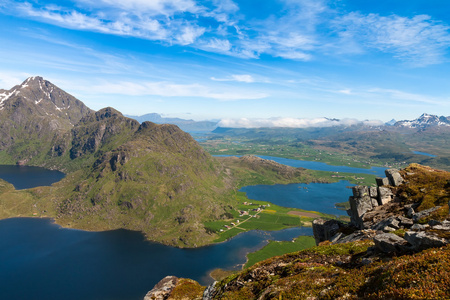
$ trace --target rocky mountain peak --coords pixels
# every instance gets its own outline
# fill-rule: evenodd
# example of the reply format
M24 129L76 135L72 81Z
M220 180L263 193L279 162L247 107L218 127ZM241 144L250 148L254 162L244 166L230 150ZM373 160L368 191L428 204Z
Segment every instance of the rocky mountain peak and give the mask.
M22 84L15 86L9 90L0 90L0 111L6 109L9 113L16 112L19 102L33 110L35 114L51 117L53 119L66 119L71 126L76 124L84 115L88 114L91 110L80 101L71 95L62 90L50 82L39 76L28 77Z
M449 117L433 115L425 113L423 113L420 117L414 120L403 120L395 123L395 126L399 127L416 128L425 128L439 126L450 126L450 119Z

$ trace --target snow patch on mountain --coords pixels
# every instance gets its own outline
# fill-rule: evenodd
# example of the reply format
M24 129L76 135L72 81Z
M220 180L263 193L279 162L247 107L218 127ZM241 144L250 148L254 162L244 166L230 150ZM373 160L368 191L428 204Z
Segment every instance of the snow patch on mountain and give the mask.
M414 120L403 120L395 123L395 126L399 127L414 128L423 128L439 126L450 126L450 117L440 116L424 113L418 118Z

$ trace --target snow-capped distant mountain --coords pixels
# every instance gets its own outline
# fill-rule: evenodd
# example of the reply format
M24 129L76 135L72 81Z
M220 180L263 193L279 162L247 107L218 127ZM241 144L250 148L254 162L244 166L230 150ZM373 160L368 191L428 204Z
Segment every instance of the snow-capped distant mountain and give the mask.
M425 128L439 126L450 126L450 117L432 115L424 113L418 118L414 120L405 120L399 121L395 123L395 126L399 127L416 128Z
M398 122L394 119L391 119L391 120L385 123L385 125L391 126L396 125L394 124Z

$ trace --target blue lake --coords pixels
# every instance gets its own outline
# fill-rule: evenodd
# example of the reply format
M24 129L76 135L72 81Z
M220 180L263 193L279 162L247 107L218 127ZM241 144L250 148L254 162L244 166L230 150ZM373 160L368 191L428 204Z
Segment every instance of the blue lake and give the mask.
M335 207L335 203L344 202L352 195L352 190L346 187L354 185L346 181L340 181L336 183L326 184L317 183L305 184L269 185L263 185L247 186L240 189L240 191L245 192L250 199L268 201L277 205L321 212L329 214L340 215L347 215L346 211L339 210Z
M291 159L278 157L255 155L258 157L265 159L272 160L281 164L290 166L295 167L300 167L313 170L337 172L356 173L370 174L383 177L386 176L384 172L386 168L382 167L372 167L369 169L359 168L344 166L335 166L326 164L326 163L314 161L308 161ZM214 155L217 157L226 157L232 155ZM239 155L235 157L240 157Z
M26 218L13 218L0 221L0 299L34 299L102 300L143 299L146 293L160 280L168 275L192 278L205 285L213 282L208 273L216 268L228 268L246 263L245 255L263 247L269 240L289 240L300 235L312 235L312 228L292 228L275 232L253 231L241 234L226 242L196 249L179 249L146 241L141 233L124 230L100 232L89 232L62 228L48 219Z
M417 151L413 151L411 152L415 154L422 155L431 157L435 157L437 156L429 153Z
M59 181L64 178L65 174L61 172L53 170L49 170L44 168L29 166L5 165L0 165L0 178L14 185L17 190L31 188L39 186L48 186L54 183Z

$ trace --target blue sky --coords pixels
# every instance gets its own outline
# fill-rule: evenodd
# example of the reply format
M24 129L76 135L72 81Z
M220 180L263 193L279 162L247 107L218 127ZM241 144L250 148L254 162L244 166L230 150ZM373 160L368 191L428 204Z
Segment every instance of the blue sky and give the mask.
M269 122L294 126L304 119L311 123L322 117L365 120L413 119L424 113L450 116L450 6L447 0L368 1L352 0L210 0L206 1L184 0L98 0L48 1L34 0L24 1L0 0L0 88L8 89L31 76L40 75L77 97L94 110L111 105L125 114L134 115L156 112L168 117L178 117L198 120L223 119L227 124Z

